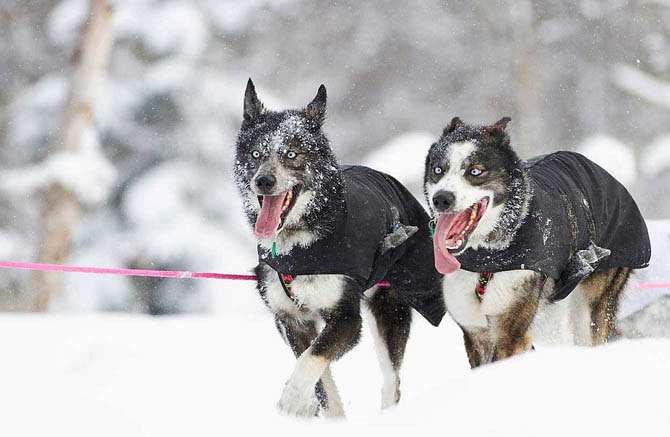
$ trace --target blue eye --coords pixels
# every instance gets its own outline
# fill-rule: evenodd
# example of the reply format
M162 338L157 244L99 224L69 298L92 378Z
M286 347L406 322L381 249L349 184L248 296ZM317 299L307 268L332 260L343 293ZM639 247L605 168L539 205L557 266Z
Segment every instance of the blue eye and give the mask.
M443 173L443 169L441 167L437 166L433 168L433 170L436 175L439 175Z
M481 169L477 168L472 168L469 172L470 175L474 176L478 176L482 174L483 172Z
M293 151L288 151L286 155L288 159L295 159L297 157L297 153Z
M261 155L259 151L258 150L254 150L251 152L251 156L255 159L258 159Z

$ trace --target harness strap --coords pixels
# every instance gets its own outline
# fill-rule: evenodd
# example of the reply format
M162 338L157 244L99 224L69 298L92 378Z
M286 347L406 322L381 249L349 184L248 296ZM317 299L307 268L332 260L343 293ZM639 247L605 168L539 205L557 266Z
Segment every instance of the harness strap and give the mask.
M476 286L475 291L476 296L481 300L485 293L488 285L494 276L494 272L480 272L478 278ZM542 281L540 285L540 290L543 290L548 276L544 273Z
M288 297L295 302L295 296L291 289L293 282L295 278L293 275L289 275L277 272L280 282L285 293L287 297Z
M478 278L476 286L475 291L476 296L481 300L485 294L487 286L494 276L494 272L480 272Z

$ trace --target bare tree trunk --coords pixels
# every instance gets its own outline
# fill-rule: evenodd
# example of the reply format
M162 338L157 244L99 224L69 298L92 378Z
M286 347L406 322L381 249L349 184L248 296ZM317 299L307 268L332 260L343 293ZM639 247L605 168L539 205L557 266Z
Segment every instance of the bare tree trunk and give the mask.
M106 0L90 0L89 16L73 58L73 71L69 94L58 136L51 146L51 153L67 150L74 151L78 149L84 132L91 125L94 105L100 89L108 61L113 39L112 30L112 9ZM71 233L83 210L83 206L74 193L55 183L46 190L42 214L42 242L38 256L39 262L59 264L65 263L68 257ZM34 297L31 309L35 311L44 311L48 306L51 297L62 289L62 274L57 272L39 272L34 272Z

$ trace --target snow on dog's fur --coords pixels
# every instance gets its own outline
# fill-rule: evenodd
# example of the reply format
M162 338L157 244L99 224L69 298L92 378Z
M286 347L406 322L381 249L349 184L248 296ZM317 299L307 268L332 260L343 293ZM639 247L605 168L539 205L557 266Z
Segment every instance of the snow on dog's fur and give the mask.
M624 268L598 271L590 275L563 301L552 303L547 299L554 287L555 280L533 270L511 270L496 273L482 296L475 293L479 274L461 269L457 257L468 249L484 248L505 250L515 238L529 211L529 201L532 195L526 170L510 145L510 138L505 129L510 119L506 117L490 126L467 125L456 116L444 130L440 139L431 146L425 165L424 190L428 204L436 219L434 242L437 269L444 273L443 290L448 311L463 330L467 355L473 367L532 349L533 343L550 342L568 342L580 344L596 344L606 341L612 330L619 297L632 269Z
M345 203L343 178L337 161L322 130L326 108L326 89L322 84L314 100L302 110L271 111L266 109L257 97L253 83L249 79L244 100L244 120L237 139L235 173L236 182L243 198L249 223L253 228L260 247L269 250L275 243L277 255L288 254L297 247L308 248L335 228L336 220L342 220ZM296 367L285 385L277 408L288 415L314 416L320 408L325 416L344 416L344 410L329 368L330 363L343 355L359 342L362 319L360 311L362 290L353 280L343 275L299 275L293 281L289 298L276 272L264 262L254 269L258 277L258 290L264 302L274 314L277 328L297 358ZM371 327L378 350L384 382L382 404L385 408L399 401L399 371L409 331L411 316L409 305L401 303L393 287L380 292L374 287L366 292L366 305L374 316L375 323Z

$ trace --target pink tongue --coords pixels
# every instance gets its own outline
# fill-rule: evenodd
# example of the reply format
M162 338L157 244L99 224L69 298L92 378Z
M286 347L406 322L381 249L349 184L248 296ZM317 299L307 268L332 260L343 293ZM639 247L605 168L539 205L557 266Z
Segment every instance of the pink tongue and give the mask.
M434 250L435 266L438 271L443 274L449 274L459 269L461 264L446 248L446 237L452 226L460 214L441 214L437 221L433 240Z
M276 231L279 226L281 219L282 207L287 193L279 195L267 195L263 196L262 206L255 225L255 236L260 239L270 238Z

